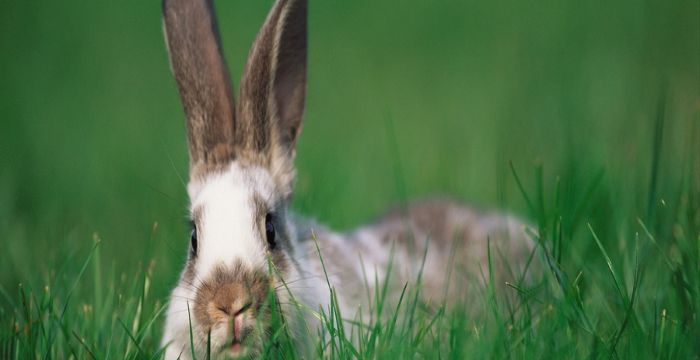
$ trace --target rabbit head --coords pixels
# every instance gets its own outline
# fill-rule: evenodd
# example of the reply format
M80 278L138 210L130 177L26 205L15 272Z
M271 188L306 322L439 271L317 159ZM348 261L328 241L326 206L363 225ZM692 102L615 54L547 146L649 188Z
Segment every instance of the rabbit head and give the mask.
M287 215L294 177L295 144L301 128L306 86L307 19L307 0L278 0L270 12L251 49L240 84L239 99L235 102L220 42L212 0L163 0L164 26L171 67L185 112L190 164L189 194L192 231L188 260L178 285L173 292L167 316L164 343L169 344L168 351L187 358L191 352L190 343L194 344L194 353L202 353L208 346L213 354L241 355L259 350L269 322L271 307L267 300L270 290L279 287L281 277L294 276L295 234Z

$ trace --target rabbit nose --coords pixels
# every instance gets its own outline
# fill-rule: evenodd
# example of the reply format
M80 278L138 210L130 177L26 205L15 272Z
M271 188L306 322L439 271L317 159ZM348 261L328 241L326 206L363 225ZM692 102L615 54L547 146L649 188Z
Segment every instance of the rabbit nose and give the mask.
M252 304L253 303L249 301L240 305L236 303L229 304L229 306L225 306L221 305L218 306L218 310L219 310L227 315L232 317L236 317L238 316L250 308Z
M243 287L238 284L225 284L219 288L214 299L215 305L218 310L230 317L235 317L250 308L251 304L250 297L248 293Z

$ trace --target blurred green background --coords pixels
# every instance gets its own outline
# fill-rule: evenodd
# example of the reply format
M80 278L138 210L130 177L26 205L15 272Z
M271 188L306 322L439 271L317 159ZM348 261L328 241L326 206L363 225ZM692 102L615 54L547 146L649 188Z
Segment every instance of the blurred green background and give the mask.
M653 203L675 195L678 183L688 171L693 144L698 141L700 101L700 4L697 0L487 1L357 0L345 1L310 1L309 81L305 125L299 145L295 208L338 229L350 229L405 198L446 193L487 208L500 208L530 218L509 168L511 160L529 190L535 186L533 168L542 165L547 197L559 176L569 198L592 197L580 215L595 224L607 245L617 241L614 235L632 224ZM77 272L93 244L95 232L103 240L102 267L126 274L155 258L154 290L162 298L175 281L186 253L187 158L183 114L169 69L162 33L159 0L90 1L2 0L0 4L0 240L0 285L12 294L19 282L50 283L65 263L66 273ZM271 6L271 1L217 0L217 7L224 49L236 85L250 45ZM655 137L661 141L658 182L653 198L648 197ZM600 188L591 195L583 190L603 172ZM586 263L590 244L582 242L576 261ZM661 114L664 120L659 130L655 124Z

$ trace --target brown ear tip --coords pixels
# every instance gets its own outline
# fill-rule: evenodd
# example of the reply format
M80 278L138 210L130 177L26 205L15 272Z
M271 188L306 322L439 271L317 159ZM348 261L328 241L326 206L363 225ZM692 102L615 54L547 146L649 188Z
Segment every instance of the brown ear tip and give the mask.
M161 3L161 12L164 18L165 17L166 17L174 11L173 6L174 8L173 0L162 0Z

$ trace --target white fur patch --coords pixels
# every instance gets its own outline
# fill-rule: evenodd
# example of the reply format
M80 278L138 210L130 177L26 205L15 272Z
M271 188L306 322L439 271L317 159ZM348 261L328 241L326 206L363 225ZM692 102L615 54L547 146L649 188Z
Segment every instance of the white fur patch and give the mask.
M265 269L267 265L265 234L260 231L265 219L258 218L260 215L254 201L256 197L265 202L267 206L272 206L274 190L274 183L268 171L259 167L248 167L244 168L233 162L227 172L210 175L201 182L191 182L188 188L191 204L191 213L199 213L197 228L198 232L198 247L195 271L198 277L204 279L219 265L229 267L238 261L250 269Z

